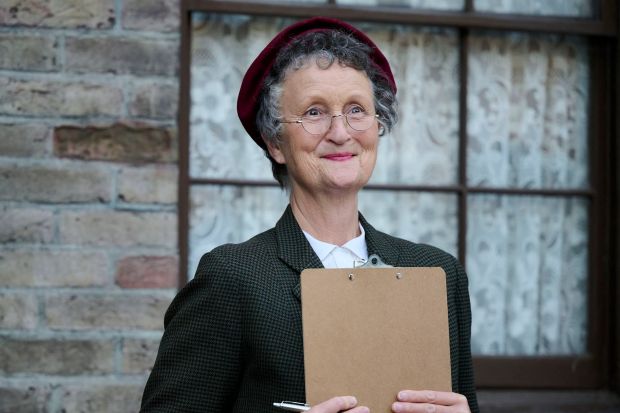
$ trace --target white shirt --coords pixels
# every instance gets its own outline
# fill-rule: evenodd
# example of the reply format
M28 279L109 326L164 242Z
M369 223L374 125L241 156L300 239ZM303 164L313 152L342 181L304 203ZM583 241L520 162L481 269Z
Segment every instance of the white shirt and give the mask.
M348 241L348 242L341 246L321 241L315 238L304 230L303 233L325 268L353 268L356 261L359 264L365 263L368 259L368 255L367 246L365 238L365 232L361 224L359 224L361 235Z

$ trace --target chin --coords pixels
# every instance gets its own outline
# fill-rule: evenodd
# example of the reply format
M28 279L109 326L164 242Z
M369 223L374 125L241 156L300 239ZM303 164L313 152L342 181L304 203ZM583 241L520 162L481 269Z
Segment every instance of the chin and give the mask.
M352 177L345 177L341 176L339 177L335 177L329 181L328 187L340 190L353 191L351 190L357 191L361 190L365 186L369 179L358 176Z

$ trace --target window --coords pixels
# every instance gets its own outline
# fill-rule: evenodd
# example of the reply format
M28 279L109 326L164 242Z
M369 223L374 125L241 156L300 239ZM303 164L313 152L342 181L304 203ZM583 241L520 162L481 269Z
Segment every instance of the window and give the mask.
M287 195L278 189L261 150L247 136L236 115L236 97L242 77L250 62L279 30L299 18L327 14L347 20L368 33L388 57L399 86L400 120L392 134L381 139L378 165L369 186L360 194L360 211L380 230L411 240L436 245L458 257L465 265L469 276L473 318L472 343L479 386L594 388L604 384L606 367L604 311L609 274L601 262L601 251L607 248L609 235L605 212L609 207L606 156L611 130L611 109L607 104L611 91L610 50L616 35L612 1L422 1L340 1L324 4L318 1L280 4L196 1L185 4L181 116L181 186L180 215L182 272L191 278L201 254L225 242L239 242L274 225L287 203Z

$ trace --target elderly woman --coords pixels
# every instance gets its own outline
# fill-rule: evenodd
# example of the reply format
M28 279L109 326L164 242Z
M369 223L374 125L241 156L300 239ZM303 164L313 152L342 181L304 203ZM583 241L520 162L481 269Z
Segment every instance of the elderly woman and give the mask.
M368 37L350 25L334 19L314 18L294 24L278 34L255 60L244 77L238 100L238 112L244 127L269 158L275 178L290 191L290 204L275 227L241 244L220 246L202 257L193 280L179 292L165 315L165 330L155 365L145 389L142 404L143 412L276 412L272 402L284 400L305 401L303 351L300 300L300 272L306 268L353 267L353 262L366 260L370 254L376 254L392 266L441 266L446 274L453 393L404 388L394 397L393 412L477 412L470 347L470 313L467 276L453 257L435 248L395 238L375 230L358 211L358 192L368 181L375 165L380 135L390 130L396 120L396 86L388 63L382 53ZM368 412L352 396L343 395L313 406L311 413Z

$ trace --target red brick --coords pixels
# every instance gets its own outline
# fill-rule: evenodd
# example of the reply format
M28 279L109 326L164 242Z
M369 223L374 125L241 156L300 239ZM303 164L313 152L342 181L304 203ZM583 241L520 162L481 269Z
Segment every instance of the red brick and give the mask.
M138 163L149 162L173 162L177 160L176 141L175 133L172 129L161 127L155 127L137 124L129 124L120 123L104 127L93 127L61 126L56 128L54 132L54 152L57 156L93 160L99 160Z
M111 28L114 24L114 0L27 0L4 0L0 5L0 25L13 26L29 26L59 28Z
M138 256L123 258L118 264L116 276L116 283L123 288L176 288L178 285L178 258L169 256Z

